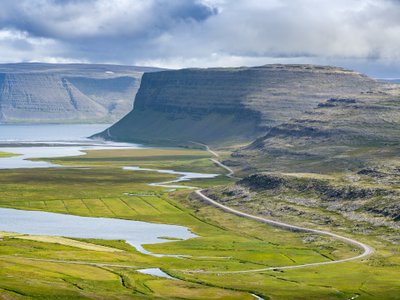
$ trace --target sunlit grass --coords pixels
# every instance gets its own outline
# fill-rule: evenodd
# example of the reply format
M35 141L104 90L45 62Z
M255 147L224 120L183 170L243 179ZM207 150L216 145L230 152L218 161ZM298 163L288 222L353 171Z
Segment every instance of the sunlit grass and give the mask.
M171 240L162 244L145 245L146 250L161 254L181 254L183 258L146 256L123 241L112 241L89 239L74 239L84 244L49 242L16 238L4 233L0 234L0 295L11 297L67 298L146 299L157 297L178 297L190 299L252 299L249 292L278 299L348 299L356 294L362 295L363 299L396 299L400 289L397 278L400 262L397 247L365 236L361 239L373 245L378 252L372 258L363 261L301 269L243 274L218 274L188 273L188 270L226 271L245 270L330 260L352 256L360 251L345 244L328 238L318 237L312 242L303 242L308 235L285 231L225 213L190 197L190 191L167 192L165 188L151 187L147 183L173 180L175 176L149 172L123 171L121 166L132 165L162 169L178 169L185 171L218 173L224 171L209 161L207 152L197 150L156 149L148 151L135 150L92 151L86 156L56 159L60 163L79 168L36 169L0 171L0 206L96 217L108 217L187 226L200 237L184 241ZM183 281L164 279L138 273L134 269L159 268L179 278ZM231 182L223 177L210 180L199 180L188 184L208 187ZM99 263L127 265L130 269L114 267L86 265L84 263ZM98 251L96 245L123 251L117 252ZM75 246L89 244L94 246L91 250ZM83 262L79 265L69 264L60 261ZM27 258L41 259L47 261L35 261Z
M18 156L21 154L18 154L7 152L0 151L0 158L5 158L9 157Z

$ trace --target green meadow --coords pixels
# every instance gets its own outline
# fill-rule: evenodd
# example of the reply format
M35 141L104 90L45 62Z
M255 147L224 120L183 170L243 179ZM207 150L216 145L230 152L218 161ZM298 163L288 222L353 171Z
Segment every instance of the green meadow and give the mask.
M376 249L376 254L364 260L338 264L279 271L278 267L339 259L356 255L360 251L337 240L305 233L289 232L223 212L196 199L190 190L177 190L148 186L148 183L174 180L175 176L150 172L122 170L122 166L137 166L149 168L211 173L226 172L210 161L210 155L207 151L184 149L140 149L136 150L101 150L89 151L85 156L58 158L51 162L62 164L66 168L0 170L0 206L28 210L37 210L84 216L117 218L186 226L199 237L183 241L170 239L166 243L146 245L146 250L159 254L181 255L159 257L143 254L123 241L114 240L76 239L26 236L13 233L0 233L0 299L228 299L255 299L252 293L267 299L349 299L353 297L360 299L399 299L400 291L400 246L389 243L375 235L354 234L351 230L320 225L320 229L326 229L352 237L371 245ZM184 184L192 186L213 187L233 183L232 179L220 176L213 179L196 180ZM159 268L180 281L143 274L136 271L144 268ZM224 272L258 269L277 266L275 270L251 273L228 273Z
M19 154L17 154L6 152L0 151L0 158L4 158L16 156L19 156Z

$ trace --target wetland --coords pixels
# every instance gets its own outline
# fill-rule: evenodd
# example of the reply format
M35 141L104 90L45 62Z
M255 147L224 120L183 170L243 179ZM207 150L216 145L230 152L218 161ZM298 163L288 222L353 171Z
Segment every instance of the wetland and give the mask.
M79 155L44 158L39 161L64 167L48 168L20 168L0 170L0 207L13 210L61 214L68 217L83 217L112 219L116 222L144 222L162 226L178 226L193 238L186 239L164 231L154 235L158 243L145 241L144 250L161 256L149 255L126 243L127 237L118 235L108 238L101 236L53 236L48 232L15 232L14 228L1 229L0 238L0 294L12 299L56 298L95 299L173 299L178 297L188 299L255 299L255 295L265 298L292 299L295 294L298 299L322 298L327 299L348 299L360 293L364 299L374 299L377 293L391 300L398 294L398 246L379 239L379 229L367 236L349 231L350 224L339 216L321 209L318 213L328 216L334 215L343 226L331 228L329 224L322 224L318 226L371 244L376 250L375 254L367 259L334 265L279 271L279 266L329 261L353 256L359 250L337 240L308 233L289 232L224 212L207 204L193 196L191 189L179 189L149 184L177 181L186 173L219 174L227 172L210 160L211 154L201 149L145 148L136 147L83 149ZM198 186L209 189L232 184L234 179L221 176L210 176L210 178L196 178L178 183L184 186ZM258 273L221 275L217 272L258 269L277 266L277 269ZM154 170L175 170L172 172L154 172ZM160 273L176 278L160 277ZM123 170L127 166L136 167L130 170ZM226 152L220 151L223 159Z

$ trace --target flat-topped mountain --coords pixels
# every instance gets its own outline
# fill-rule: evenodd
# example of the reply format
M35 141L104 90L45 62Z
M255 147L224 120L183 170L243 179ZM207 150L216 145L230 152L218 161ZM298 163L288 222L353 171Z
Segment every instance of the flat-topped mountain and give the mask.
M0 123L25 122L114 122L131 110L134 98L139 87L141 78L143 73L158 70L151 68L111 65L81 64L53 64L31 63L22 63L18 64L0 64Z
M397 157L400 145L400 88L396 85L381 86L379 91L365 94L350 98L332 98L321 103L313 109L306 112L295 118L271 128L268 133L237 153L247 166L251 165L259 170L293 171L302 172L356 171L369 166L381 166L385 159Z
M370 92L382 84L361 74L340 68L323 66L305 65L267 65L259 67L188 69L143 74L141 86L136 96L134 109L120 121L98 136L108 139L141 142L164 143L180 143L190 141L195 141L213 144L213 143L249 141L266 133L268 129L298 116L329 98L357 95Z

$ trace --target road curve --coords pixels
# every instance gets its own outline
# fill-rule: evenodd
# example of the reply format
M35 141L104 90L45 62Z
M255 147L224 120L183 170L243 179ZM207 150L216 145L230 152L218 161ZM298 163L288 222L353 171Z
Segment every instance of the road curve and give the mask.
M325 265L334 264L356 260L367 257L373 253L374 251L372 247L356 240L323 230L313 229L289 224L253 215L246 213L224 205L214 200L203 194L203 190L198 189L194 193L202 200L227 212L273 226L290 231L315 233L318 234L332 237L354 246L362 250L362 253L353 257L333 261L312 263L299 265L272 267L248 270L232 271L188 271L191 272L195 272L211 274L223 274L246 273L250 273L274 270L291 269ZM215 159L210 159L215 163L230 172L226 176L233 178L234 172L232 169ZM201 144L205 147L207 151L216 157L220 157L217 153L211 150L207 145Z
M194 144L199 145L205 148L206 151L210 153L214 156L218 158L219 156L220 155L216 152L210 149L210 147L206 144L198 142L193 141L189 141L189 142Z
M229 273L250 273L281 269L291 269L308 267L340 263L360 259L369 256L374 252L373 248L359 241L326 231L297 226L284 223L260 217L246 213L240 211L221 204L203 194L201 189L194 192L203 200L227 212L243 217L280 228L292 231L315 233L332 237L357 247L364 251L360 254L353 257L333 261L312 263L299 265L276 267L271 267L259 269L232 271L193 271L195 272L220 274Z
M226 174L224 175L230 178L235 178L234 175L234 171L230 168L222 163L216 159L209 159L212 161L217 165L221 167L222 168L223 168L229 172L230 173Z
M249 214L224 205L204 195L202 190L198 189L194 193L204 201L210 204L222 209L227 212L263 223L291 231L315 233L332 237L357 247L363 250L362 254L352 257L333 261L312 263L299 265L272 267L257 269L233 271L224 271L182 270L178 270L185 273L221 274L252 273L274 270L289 269L301 268L315 266L334 264L351 261L363 258L369 256L374 252L373 248L359 241L326 231L308 228L284 223ZM50 259L42 259L36 258L0 255L0 258L15 258L26 259L34 261L75 264L80 265L88 265L100 267L118 267L123 268L136 269L136 266L115 264L100 263L81 261L73 261ZM229 172L226 176L233 178L234 172L233 170L216 159L210 159L216 164ZM195 143L205 147L207 151L215 157L219 157L218 153L214 152L206 144ZM187 186L182 186L182 188L187 188Z
M235 178L234 175L234 171L229 167L225 165L221 162L216 159L212 158L210 158L210 160L220 167L228 171L228 172L229 173L224 175L230 178ZM204 147L206 151L210 153L212 155L217 158L219 157L219 154L211 149L208 145L202 143L191 141L190 141L191 143L199 145Z

